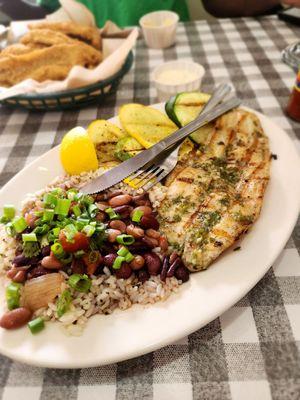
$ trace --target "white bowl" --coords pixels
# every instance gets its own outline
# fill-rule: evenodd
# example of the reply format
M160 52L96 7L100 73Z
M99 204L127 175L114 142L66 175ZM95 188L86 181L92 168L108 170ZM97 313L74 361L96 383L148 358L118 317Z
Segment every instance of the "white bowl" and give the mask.
M179 60L177 61L171 61L158 66L153 70L153 79L156 88L159 101L167 101L171 96L181 92L186 92L199 90L205 71L204 66L188 60Z
M139 22L142 29L145 40L148 47L156 49L161 49L166 48L171 46L175 43L176 35L176 30L179 17L175 12L169 11L157 11L146 14L142 17Z

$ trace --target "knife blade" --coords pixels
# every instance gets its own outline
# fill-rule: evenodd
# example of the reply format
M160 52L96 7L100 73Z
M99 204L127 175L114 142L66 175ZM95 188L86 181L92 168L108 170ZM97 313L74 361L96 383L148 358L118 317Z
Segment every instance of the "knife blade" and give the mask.
M100 192L120 182L148 163L162 152L171 146L180 141L196 130L205 125L226 112L240 105L241 100L235 97L234 97L217 106L211 110L202 113L194 120L154 145L148 149L143 151L134 157L127 160L96 178L82 187L80 191L86 194L92 194Z

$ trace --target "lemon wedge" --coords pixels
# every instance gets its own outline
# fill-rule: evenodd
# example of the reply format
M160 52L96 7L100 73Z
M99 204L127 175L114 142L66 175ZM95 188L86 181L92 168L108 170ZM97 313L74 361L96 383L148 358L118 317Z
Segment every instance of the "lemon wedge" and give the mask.
M84 128L80 127L75 127L68 132L63 138L60 147L60 157L62 165L65 170L68 174L73 175L79 174L82 172L84 172L98 169L98 162L96 153L95 148L91 139Z

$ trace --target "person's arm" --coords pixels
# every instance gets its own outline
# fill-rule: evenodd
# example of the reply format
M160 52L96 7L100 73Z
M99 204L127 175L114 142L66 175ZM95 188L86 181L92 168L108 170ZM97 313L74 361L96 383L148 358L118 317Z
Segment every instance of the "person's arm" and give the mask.
M222 0L203 0L203 4L206 10L211 14L216 17L228 17L249 16L253 16L261 14L269 11L273 8L280 5L280 0ZM290 0L292 1L300 3L300 0Z

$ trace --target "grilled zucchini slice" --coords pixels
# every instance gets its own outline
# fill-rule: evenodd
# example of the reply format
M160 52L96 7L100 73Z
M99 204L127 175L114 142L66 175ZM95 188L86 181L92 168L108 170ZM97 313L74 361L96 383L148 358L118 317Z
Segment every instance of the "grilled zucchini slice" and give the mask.
M171 98L165 105L165 110L170 119L175 122L178 127L182 127L190 122L195 119L205 104L206 104L210 97L210 95L205 93L199 92L184 92L176 95ZM206 143L206 139L208 135L214 127L214 123L210 123L205 126L192 133L190 137L193 142L199 145L203 145Z

